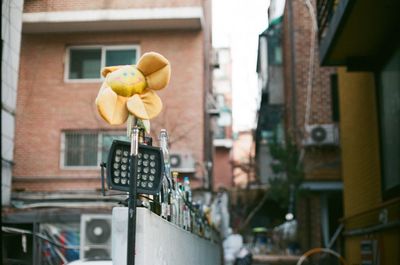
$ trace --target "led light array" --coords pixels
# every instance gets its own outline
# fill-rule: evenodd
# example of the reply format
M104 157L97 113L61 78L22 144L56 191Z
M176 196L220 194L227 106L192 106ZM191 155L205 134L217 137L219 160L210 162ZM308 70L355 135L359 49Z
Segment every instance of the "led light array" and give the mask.
M159 192L162 176L162 161L163 161L161 149L155 147L143 145L139 145L139 152L137 158L137 165L135 169L137 172L137 193L154 194ZM130 143L118 140L114 140L109 153L107 168L107 182L110 189L126 191L129 191L130 177Z

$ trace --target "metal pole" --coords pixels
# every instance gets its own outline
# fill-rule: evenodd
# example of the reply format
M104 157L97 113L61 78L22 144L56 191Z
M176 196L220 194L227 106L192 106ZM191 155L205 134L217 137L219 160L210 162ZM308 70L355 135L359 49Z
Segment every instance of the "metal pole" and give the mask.
M137 126L135 126L132 131L131 143L130 158L129 196L128 205L128 224L127 247L127 265L135 265L135 246L136 224L136 197L137 192L136 188L137 178L137 172L136 168L137 166L138 144L138 140L139 130Z

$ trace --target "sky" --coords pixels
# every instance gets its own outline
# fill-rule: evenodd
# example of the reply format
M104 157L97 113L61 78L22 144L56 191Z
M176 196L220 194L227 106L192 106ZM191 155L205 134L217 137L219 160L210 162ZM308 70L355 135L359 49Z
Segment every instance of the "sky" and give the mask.
M268 25L268 12L269 0L212 0L213 42L213 47L230 47L232 59L232 78L233 108L233 130L237 132L254 128L256 124L256 114L259 102L259 92L256 69L258 42L258 35L264 31Z

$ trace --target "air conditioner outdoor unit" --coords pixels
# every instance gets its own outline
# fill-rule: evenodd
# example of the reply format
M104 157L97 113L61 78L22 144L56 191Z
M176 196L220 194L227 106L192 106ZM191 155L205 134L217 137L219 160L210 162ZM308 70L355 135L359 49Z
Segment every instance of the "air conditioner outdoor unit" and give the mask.
M81 229L80 252L80 259L111 259L111 245L112 237L111 233L112 229L112 216L104 214L82 214L81 217Z
M182 173L192 173L196 171L195 168L195 161L192 154L187 152L178 152L174 153L170 153L170 159L171 169Z
M335 145L333 146L339 145L339 132L338 128L336 124L315 124L313 125L307 125L306 128L306 136L304 141L304 145L307 146L320 146L324 145L326 146L331 145Z

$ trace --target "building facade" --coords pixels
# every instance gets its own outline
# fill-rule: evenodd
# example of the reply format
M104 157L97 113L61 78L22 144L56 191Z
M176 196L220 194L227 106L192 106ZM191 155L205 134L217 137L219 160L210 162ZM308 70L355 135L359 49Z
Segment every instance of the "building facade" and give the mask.
M18 81L19 64L22 22L23 5L23 1L2 1L2 55L1 59L2 67L2 100L1 123L2 167L2 205L9 205L11 193L12 175L13 167L15 163L14 158L15 128L15 118Z
M286 151L293 160L286 160L287 176L289 183L289 192L288 213L293 213L298 223L298 242L301 250L307 250L314 247L327 247L336 230L340 228L339 219L343 216L342 209L342 199L341 162L339 145L337 91L337 77L335 68L323 68L319 66L317 32L314 10L316 5L316 1L286 1L282 17L280 22L276 20L269 24L272 32L266 36L268 45L273 52L268 52L269 61L279 58L278 47L273 33L278 34L277 28L281 27L281 40L282 64L283 78L278 78L275 72L270 72L268 76L270 86L283 85L283 99L282 114L284 134L281 138L286 145ZM274 113L274 109L266 109L271 117ZM292 151L290 143L294 144L298 151ZM334 247L340 252L340 243Z
M214 48L215 54L215 60L216 64L213 73L213 93L218 114L214 123L213 145L214 147L214 174L213 172L214 182L213 186L216 191L220 188L225 188L229 189L233 186L233 182L232 155L231 155L233 143L232 134L232 71L231 52L230 48Z
M344 185L344 217L341 221L344 227L345 245L345 257L349 264L398 264L400 257L400 169L400 42L398 33L400 21L397 11L400 7L398 1L377 2L373 1L347 1L343 0L332 3L328 1L318 1L319 41L320 62L322 66L338 67L338 81L339 93L342 165L342 173Z
M270 180L276 176L272 169L271 165L275 162L271 154L269 146L272 142L281 143L284 139L284 125L283 114L284 94L282 48L282 14L271 20L268 27L259 37L259 45L257 67L257 71L259 79L259 85L261 93L261 97L260 106L258 111L257 128L255 136L256 147L257 171L260 184L267 185Z
M125 126L113 127L104 122L98 114L94 102L102 81L100 71L102 67L110 65L133 64L145 53L151 51L159 52L171 62L172 74L169 86L159 94L163 102L163 112L151 122L153 143L158 146L158 136L160 128L166 128L170 136L170 153L180 158L184 164L171 165L184 176L189 176L194 188L204 187L212 177L212 167L208 167L212 159L212 140L209 134L208 95L212 93L210 56L211 46L211 1L190 0L186 1L42 1L24 1L20 68L16 114L15 161L13 176L12 206L3 210L6 223L43 233L43 228L50 224L61 229L59 224L70 223L74 231L79 233L79 221L82 214L95 213L110 214L113 206L117 205L118 198L101 197L100 163L106 159L112 139L124 139L126 132ZM40 252L24 258L30 264L42 264ZM32 239L30 245L43 247L37 239Z

